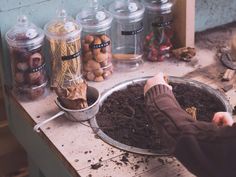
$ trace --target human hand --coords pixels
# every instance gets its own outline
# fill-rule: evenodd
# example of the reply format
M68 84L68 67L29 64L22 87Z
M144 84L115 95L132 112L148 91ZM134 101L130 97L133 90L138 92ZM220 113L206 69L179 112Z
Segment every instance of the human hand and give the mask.
M145 95L147 91L152 87L156 85L162 84L160 85L165 85L171 90L172 90L172 86L169 85L165 79L166 75L165 77L164 74L161 72L159 73L153 77L147 80L147 81L144 87L144 93Z
M215 113L213 117L212 122L220 126L232 126L234 122L232 116L227 112L218 112L216 113Z

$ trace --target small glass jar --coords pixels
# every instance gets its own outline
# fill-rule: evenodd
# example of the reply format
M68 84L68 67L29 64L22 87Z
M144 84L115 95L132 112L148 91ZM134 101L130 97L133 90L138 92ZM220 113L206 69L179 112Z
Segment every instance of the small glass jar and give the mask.
M113 68L111 60L112 58L111 39L110 34L112 19L111 15L106 12L103 8L98 5L97 0L90 0L90 7L84 9L77 14L76 19L79 23L81 23L83 28L82 33L82 52L83 70L83 74L87 80L92 81L99 82L103 81L107 79L111 76L113 72Z
M51 88L65 88L71 85L75 84L81 80L82 80L82 73L81 69L82 69L80 56L81 54L81 32L82 28L80 24L76 23L76 22L72 17L68 16L65 10L60 10L56 18L47 23L44 28L49 44L50 48L51 66Z
M172 40L174 32L172 27L173 13L172 11L173 3L171 0L155 0L151 1L147 0L143 0L143 2L145 6L145 21L146 33L144 45L144 57L146 60L153 61L162 61L170 57L170 50L172 47Z
M44 41L45 36L43 30L37 27L33 24L28 21L27 17L23 15L23 16L18 17L18 23L6 33L6 39L10 53L12 74L13 80L13 89L15 93L20 99L25 100L32 100L36 99L45 94L47 84L48 80L46 72L45 61L42 49Z
M113 63L116 69L126 71L136 69L143 63L143 36L144 38L143 31L143 26L144 6L140 3L134 0L117 0L109 5L108 9L114 18L114 22L112 26L112 38L114 39L112 43Z

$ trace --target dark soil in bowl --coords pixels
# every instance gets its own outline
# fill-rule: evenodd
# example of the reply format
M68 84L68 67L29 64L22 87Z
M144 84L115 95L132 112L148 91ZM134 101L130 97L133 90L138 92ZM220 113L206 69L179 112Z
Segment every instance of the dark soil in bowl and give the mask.
M146 149L163 150L162 146L159 140L158 131L154 130L152 126L149 126L147 115L145 111L144 99L143 92L143 84L135 84L127 87L127 89L117 91L113 93L105 100L100 108L99 112L96 117L99 126L103 132L113 139L121 143L139 148ZM225 107L221 101L213 95L206 91L188 84L180 84L172 83L173 91L176 98L180 104L183 109L185 109L193 106L197 108L197 119L204 121L210 121L213 116L215 112L221 111L225 111Z

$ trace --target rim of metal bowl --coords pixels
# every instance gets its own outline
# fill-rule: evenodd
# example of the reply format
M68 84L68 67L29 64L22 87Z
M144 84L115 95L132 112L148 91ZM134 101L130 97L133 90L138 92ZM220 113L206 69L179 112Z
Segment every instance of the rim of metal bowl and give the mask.
M163 151L151 149L144 149L131 146L124 144L113 139L103 132L99 127L95 116L91 119L90 120L90 124L94 132L105 142L119 149L134 153L145 155L166 156L170 156L171 154L163 150ZM188 79L182 77L178 77L170 76L169 78L170 82L179 83L186 83L193 86L200 88L203 88L211 94L212 94L216 95L218 99L222 102L227 112L232 113L232 108L225 96L220 91L216 90L209 86L203 83L194 80ZM152 77L154 76L146 76L148 77L143 77L125 81L118 84L109 89L105 90L101 95L99 106L100 107L101 107L103 103L107 98L110 95L115 91L121 90L126 88L128 85L145 82L148 78Z

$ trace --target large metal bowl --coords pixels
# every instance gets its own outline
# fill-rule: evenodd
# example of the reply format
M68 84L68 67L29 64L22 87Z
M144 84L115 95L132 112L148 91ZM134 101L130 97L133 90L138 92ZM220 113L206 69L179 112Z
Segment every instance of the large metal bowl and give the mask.
M160 152L160 150L148 149L143 149L127 145L119 142L113 139L103 132L99 127L95 116L94 118L90 119L90 122L91 126L96 134L104 141L109 144L120 149L135 153L149 155L157 155L164 156L169 155L168 153L164 152ZM214 89L211 87L207 85L200 82L189 79L182 78L176 77L169 77L169 81L172 83L186 84L192 86L199 88L204 90L210 94L213 95L224 105L225 111L232 113L232 108L225 96L219 91ZM120 90L126 89L128 85L130 85L140 83L144 83L149 77L144 77L142 78L136 79L123 82L105 91L102 95L100 101L100 107L107 98L110 95L114 92Z

